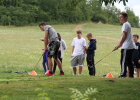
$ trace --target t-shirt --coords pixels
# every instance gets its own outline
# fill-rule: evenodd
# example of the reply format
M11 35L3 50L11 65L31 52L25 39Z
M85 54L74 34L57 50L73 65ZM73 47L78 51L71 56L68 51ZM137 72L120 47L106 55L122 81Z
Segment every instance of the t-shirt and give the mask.
M132 34L131 25L130 26L129 22L125 22L122 27L122 37L124 33L124 31L127 32L127 36L125 41L124 42L122 46L122 49L135 49L136 47L135 48L135 43L134 43Z
M44 31L48 31L48 37L50 41L50 42L55 41L59 41L58 36L56 31L52 26L48 25L47 24L44 28Z
M72 42L72 46L74 46L74 50L72 56L76 56L79 55L84 54L84 48L86 45L86 40L84 38L78 39L77 37L75 38L74 38Z
M65 41L61 39L60 44L61 57L62 58L63 58L64 52L65 49L66 51L66 45Z
M133 52L133 56L132 57L134 62L138 62L139 59L140 61L140 43L138 42L134 44L136 45L136 47Z

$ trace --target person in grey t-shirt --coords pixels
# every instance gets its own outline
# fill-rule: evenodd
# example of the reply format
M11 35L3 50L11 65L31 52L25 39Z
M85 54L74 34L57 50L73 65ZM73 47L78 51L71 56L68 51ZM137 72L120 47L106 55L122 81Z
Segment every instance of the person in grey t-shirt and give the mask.
M57 54L58 56L59 47L60 49L60 44L57 33L53 27L49 25L44 24L46 23L43 23L39 24L40 29L43 31L45 31L44 44L44 49L43 56L48 49L48 56L47 54L49 69L50 70L46 72L45 76L53 76L52 67L53 67L52 58L53 57L57 64L60 70L60 75L64 75L64 73L62 69L62 64L60 60L59 61ZM48 39L49 41L51 43L48 43Z
M122 34L121 39L118 44L114 49L114 51L121 47L121 73L119 77L119 78L126 77L127 67L129 68L129 77L133 78L134 70L132 60L132 55L135 48L136 47L134 42L133 39L131 27L130 23L128 21L128 17L127 13L123 12L121 13L120 14L120 22L123 23L122 30Z
M45 25L43 29L45 30L43 31L48 31L49 32L48 37L48 39L51 41L49 42L55 41L59 41L57 33L53 27L49 25Z

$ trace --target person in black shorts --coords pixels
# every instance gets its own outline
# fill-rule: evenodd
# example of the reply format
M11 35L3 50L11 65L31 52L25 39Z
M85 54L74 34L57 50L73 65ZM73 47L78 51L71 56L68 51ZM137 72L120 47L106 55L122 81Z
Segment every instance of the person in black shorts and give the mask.
M62 69L62 64L60 60L58 58L58 53L60 46L60 44L57 33L53 27L49 25L47 25L44 23L40 23L39 26L42 31L45 31L44 44L44 50L43 55L45 54L48 49L48 56L47 54L49 69L50 70L46 72L45 76L53 76L52 68L53 64L52 61L52 57L53 57L57 64L60 70L60 75L64 75L64 73ZM50 43L48 45L48 39Z
M133 59L134 65L136 68L137 77L140 77L140 43L138 41L139 37L136 33L134 36L133 34L133 39L136 45L136 48L133 53Z

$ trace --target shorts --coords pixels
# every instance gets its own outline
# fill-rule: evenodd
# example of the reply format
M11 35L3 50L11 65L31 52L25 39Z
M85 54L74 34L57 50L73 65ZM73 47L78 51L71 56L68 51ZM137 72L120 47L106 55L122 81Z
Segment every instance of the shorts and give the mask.
M83 67L84 65L85 55L83 53L82 55L72 56L71 57L71 67L77 67L78 65Z
M136 61L134 61L134 65L136 68L140 68L140 64Z
M60 46L60 42L58 41L54 41L50 42L50 44L48 46L48 53L47 57L52 58L52 57L56 59L58 58L58 53Z

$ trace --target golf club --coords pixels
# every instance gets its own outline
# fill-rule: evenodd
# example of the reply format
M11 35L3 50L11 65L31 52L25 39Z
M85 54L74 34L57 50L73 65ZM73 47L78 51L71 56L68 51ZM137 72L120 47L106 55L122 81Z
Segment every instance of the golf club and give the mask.
M38 67L37 66L42 58L43 55L42 54L38 61L34 67Z
M31 70L33 71L29 73L28 74L32 76L37 76L37 74L35 70ZM36 64L35 63L34 69L36 68L40 61L43 55L41 55L41 56Z
M98 61L94 64L96 65L101 62L101 61L107 57L111 54L113 54L111 53L115 51L113 50L110 52Z

